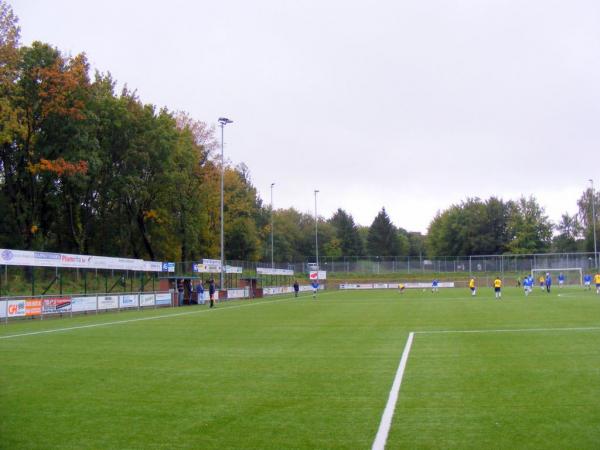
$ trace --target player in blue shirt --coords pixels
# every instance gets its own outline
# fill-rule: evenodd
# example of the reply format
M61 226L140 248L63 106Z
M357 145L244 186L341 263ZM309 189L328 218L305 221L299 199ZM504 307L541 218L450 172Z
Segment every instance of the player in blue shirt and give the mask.
M585 274L583 278L584 282L584 286L589 290L591 290L591 284L592 278L591 274Z
M313 297L315 300L319 286L319 284L317 280L313 280L311 284L311 285L313 289Z
M432 283L432 292L438 292L438 287L439 281L436 279L434 279Z
M561 272L558 277L559 288L562 288L563 284L564 284L565 278L564 274Z
M528 296L531 291L532 284L532 280L529 276L525 276L523 279L522 285L523 285L525 295Z
M550 293L552 283L552 279L549 273L546 273L545 282L545 286L547 294L548 293Z

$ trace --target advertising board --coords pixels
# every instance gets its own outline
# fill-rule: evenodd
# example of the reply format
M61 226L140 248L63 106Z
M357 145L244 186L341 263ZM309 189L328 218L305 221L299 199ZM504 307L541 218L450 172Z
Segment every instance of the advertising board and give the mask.
M98 296L98 310L117 309L118 309L119 305L119 297L117 296Z
M38 316L42 314L42 300L40 299L29 299L25 301L25 315L28 316Z
M70 297L57 297L53 298L44 298L42 305L42 312L45 314L56 314L69 313L71 310L72 302Z
M227 298L230 299L241 298L245 298L249 296L249 292L248 288L244 288L246 289L228 289L227 292Z
M7 300L7 317L24 317L26 313L26 300Z
M72 297L71 302L71 311L75 312L96 311L97 302L97 296L83 296L81 297Z
M155 295L153 294L140 294L140 299L139 299L141 307L154 306L155 302Z
M157 293L156 296L155 300L155 304L158 306L171 305L172 300L171 299L171 294L169 293Z
M138 306L138 296L129 294L127 295L123 295L119 296L119 307L122 308L137 308Z

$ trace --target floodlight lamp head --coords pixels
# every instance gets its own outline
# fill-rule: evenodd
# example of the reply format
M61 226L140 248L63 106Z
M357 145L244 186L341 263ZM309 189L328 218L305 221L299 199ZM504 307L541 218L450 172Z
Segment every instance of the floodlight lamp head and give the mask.
M220 117L218 120L221 125L223 126L227 124L233 123L233 121L229 119L224 117Z
M271 182L271 187L274 187L275 185L274 181L272 184Z

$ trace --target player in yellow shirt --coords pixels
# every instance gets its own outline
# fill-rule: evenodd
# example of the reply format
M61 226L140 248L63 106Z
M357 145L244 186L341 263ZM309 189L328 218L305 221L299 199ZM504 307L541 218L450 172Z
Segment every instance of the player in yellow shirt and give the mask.
M495 296L496 299L501 299L501 292L502 282L500 278L498 277L497 276L493 283L494 286Z
M599 294L600 294L600 272L599 272L594 276L594 280L596 287L596 293Z
M471 278L469 282L469 288L471 291L471 295L474 296L476 295L476 288L475 279L473 278Z
M539 279L538 279L540 287L543 291L545 288L545 277L542 275L540 275Z

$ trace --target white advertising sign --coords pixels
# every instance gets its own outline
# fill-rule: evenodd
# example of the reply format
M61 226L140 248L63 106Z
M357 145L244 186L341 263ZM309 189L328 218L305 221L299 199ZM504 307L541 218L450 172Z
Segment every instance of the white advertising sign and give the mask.
M286 286L282 287L269 287L263 288L263 295L275 295L294 292L293 291L293 287L289 286Z
M309 279L314 280L326 280L326 271L311 271L309 274Z
M405 283L405 287L409 289L412 288L431 288L433 283L429 282L411 282L409 283ZM439 282L438 285L439 288L451 288L455 287L455 283L453 282Z
M164 305L171 305L172 299L171 294L169 293L157 293L155 299L155 304L163 306Z
M96 310L96 296L88 296L84 297L73 297L72 300L71 311L75 312L93 311Z
M243 268L241 267L225 265L225 272L229 274L231 273L235 273L240 274L243 272Z
M134 308L138 307L138 296L129 294L130 295L123 295L119 296L119 307L122 308Z
M0 301L0 318L6 318L7 316L7 301Z
M240 298L245 298L249 296L249 291L248 287L243 289L228 289L227 292L227 296L229 299Z
M13 265L43 267L87 268L92 269L112 269L138 271L150 271L157 272L162 270L162 263L146 261L140 259L118 258L87 255L82 255L46 252L0 249L0 264L7 265Z
M153 294L140 294L140 305L141 307L154 306L155 302L155 295Z
M26 315L26 300L8 300L7 303L7 317L21 317Z
M362 283L364 284L340 284L340 289L373 289L373 284L366 284Z
M117 309L119 306L119 297L117 296L98 296L98 310Z
M257 268L256 271L257 275L276 275L293 276L295 271L286 269L266 268Z

